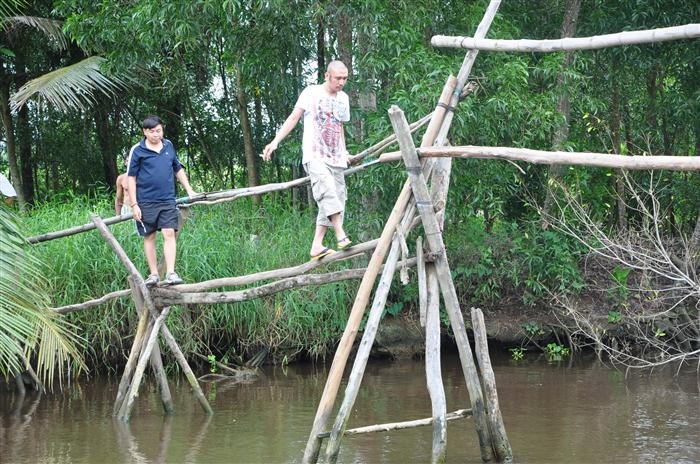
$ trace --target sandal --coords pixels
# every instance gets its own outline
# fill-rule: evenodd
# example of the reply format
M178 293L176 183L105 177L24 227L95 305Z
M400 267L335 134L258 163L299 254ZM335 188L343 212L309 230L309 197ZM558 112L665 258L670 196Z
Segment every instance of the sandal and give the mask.
M345 236L337 242L337 247L339 250L343 250L351 246L353 242L348 238L350 237Z
M328 248L324 248L322 251L315 255L311 255L311 260L318 260L328 255L332 254L336 251L335 250Z

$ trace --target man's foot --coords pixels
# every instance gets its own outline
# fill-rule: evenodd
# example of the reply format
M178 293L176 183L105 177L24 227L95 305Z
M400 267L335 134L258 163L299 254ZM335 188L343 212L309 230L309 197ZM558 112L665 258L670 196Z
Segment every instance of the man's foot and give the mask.
M150 274L148 277L144 282L147 287L151 287L157 285L159 281L159 276L156 274Z
M349 239L350 238L346 236L337 241L337 246L339 250L343 250L351 246L353 242Z
M332 254L336 251L334 250L329 248L325 248L318 253L314 255L311 255L311 260L318 260L328 255Z
M173 271L173 272L166 273L165 280L164 278L163 284L166 285L176 285L184 283L183 279L180 278L177 273Z

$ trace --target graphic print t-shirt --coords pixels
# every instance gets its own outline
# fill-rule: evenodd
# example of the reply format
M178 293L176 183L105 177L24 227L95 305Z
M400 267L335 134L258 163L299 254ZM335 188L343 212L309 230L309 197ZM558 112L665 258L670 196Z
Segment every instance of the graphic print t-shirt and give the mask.
M349 95L341 91L332 97L326 92L323 85L311 85L302 91L295 106L304 109L304 130L302 143L303 157L303 164L313 160L320 160L331 166L347 168L347 152L343 132L343 123L350 121Z

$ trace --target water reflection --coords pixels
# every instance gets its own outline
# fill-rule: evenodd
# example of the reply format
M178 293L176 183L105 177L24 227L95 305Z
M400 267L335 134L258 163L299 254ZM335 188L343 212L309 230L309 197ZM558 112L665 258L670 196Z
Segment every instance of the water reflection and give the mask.
M174 416L164 416L155 384L145 382L128 425L110 417L117 385L109 381L92 381L76 385L61 393L45 396L30 392L25 397L7 392L0 393L1 426L0 462L5 463L225 463L299 463L327 375L324 365L270 368L252 383L220 382L204 384L203 389L216 413L211 418L203 414L186 381L171 382L176 412ZM518 463L700 463L698 376L691 368L674 377L674 370L623 373L593 360L554 364L534 358L516 364L506 356L492 357L505 425ZM370 362L348 424L348 428L429 417L430 407L422 361ZM347 437L341 446L340 463L381 463L430 462L431 426L412 429ZM480 463L473 422L470 418L448 423L447 462ZM448 411L470 406L457 354L444 357L443 372Z

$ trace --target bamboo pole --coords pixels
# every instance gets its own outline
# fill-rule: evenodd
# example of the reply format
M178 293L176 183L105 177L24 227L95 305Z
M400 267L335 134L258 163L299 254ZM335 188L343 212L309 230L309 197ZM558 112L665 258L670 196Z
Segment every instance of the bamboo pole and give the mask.
M458 36L449 36L437 35L432 37L431 45L435 47L472 49L494 51L521 52L550 52L599 49L619 46L655 43L700 37L700 24L689 24L678 26L636 31L627 31L618 33L578 38L569 38L549 40L531 40L527 39L513 40L489 39Z
M431 401L433 424L433 433L431 463L441 463L445 461L447 440L446 417L446 400L442 377L440 351L441 353L440 333L439 298L439 286L438 279L434 264L430 263L427 267L427 280L426 284L427 290L426 339L426 364L425 368L428 391Z
M386 260L379 283L375 290L374 299L365 326L363 334L348 381L343 400L338 413L327 444L325 458L327 463L333 463L337 462L341 439L358 393L369 356L375 339L396 268L399 256L402 251L401 240L397 231ZM408 226L412 220L413 213L408 211L404 215L398 229Z
M332 262L347 259L371 250L376 247L377 239L359 243L344 251L339 251L320 260L312 260L296 266L260 272L241 276L221 278L190 284L183 284L176 286L180 292L199 292L220 287L246 285L259 280L290 277L307 273L316 268ZM114 299L131 295L131 290L125 289L109 293L99 298L76 304L53 308L52 310L60 314L66 314L95 307Z
M616 169L639 170L653 170L700 171L700 157L694 156L667 156L663 155L645 156L627 156L611 154L576 152L547 151L521 148L503 147L468 146L452 146L450 147L429 147L416 149L420 158L449 157L467 159L495 159L515 161L523 161L536 164L593 166ZM401 156L400 152L392 152L383 154L379 162L387 162L399 160Z
M405 213L411 198L411 190L408 180L401 191L386 223L359 287L346 326L335 354L315 417L302 460L302 464L312 464L317 462L321 444L318 434L325 428L331 413L346 363L364 313L377 274L395 234L395 229ZM423 138L423 142L427 145L431 145L438 131L445 113L444 107L437 106ZM432 169L432 163L427 163L426 169ZM455 78L450 77L447 82L451 82Z
M150 335L137 365L131 385L126 398L121 407L117 417L123 421L128 422L133 404L137 395L140 384L146 365L150 358L151 353L156 342L161 328L170 310L170 306L166 306L155 320Z
M365 274L366 268L344 270L325 274L314 274L297 276L277 281L260 286L243 290L226 292L214 292L202 293L198 292L184 293L175 288L162 287L154 289L154 300L159 305L186 304L218 304L239 302L259 298L290 289L313 285L319 285L351 279L359 279ZM413 258L406 261L406 266L414 266L417 261Z
M133 370L137 364L147 327L149 316L147 312L141 312L136 332L127 362L124 368L113 407L113 415L116 416L119 412L131 381Z
M355 244L351 247L342 251L338 251L319 260L310 260L296 266L259 272L242 276L221 278L211 280L192 284L183 284L176 286L177 290L184 293L191 292L198 292L223 287L247 285L257 281L293 277L306 274L315 269L330 263L346 259L373 250L379 241L375 239L370 241Z
M150 297L150 293L138 271L128 257L123 249L108 229L102 219L96 215L91 215L92 220L103 237L112 248L118 258L127 269L130 274L141 291L145 305L148 311L154 319L159 316ZM196 378L179 346L165 323L160 331L164 339L184 373L193 390L194 395L204 410L208 414L214 414L200 387Z
M161 394L161 401L165 414L169 415L174 413L174 405L171 392L168 383L167 376L163 364L159 345L156 343L151 354L150 359L151 366ZM133 291L133 298L137 313L149 315L148 311L144 309L145 305L144 298L137 285L133 277L129 279L129 283Z
M433 417L421 419L401 422L380 424L345 430L344 435L347 436L367 433L380 432L412 428L429 425L433 424ZM467 417L473 414L470 409L461 409L453 412L447 413L445 417L446 421L450 421ZM329 436L331 432L324 432L319 434L318 438L321 439Z
M455 90L448 106L451 108L456 108L466 84L474 62L478 54L478 50L469 50L466 54L457 76L457 82L455 86ZM479 24L475 33L475 38L484 38L489 29L492 22L500 5L500 0L491 0ZM445 121L433 145L441 146L446 145L448 135L452 120L454 115L454 111L448 111L445 117Z
M421 327L426 327L427 302L428 300L427 289L425 257L423 250L423 239L421 235L416 241L417 274L418 287L420 323Z
M408 203L409 197L408 192L404 195L400 195L388 218L376 248L370 260L359 287L344 331L339 342L317 410L302 460L304 464L316 463L320 449L320 440L317 435L326 427L337 393L345 366L365 310L375 280L392 240L396 226L399 222Z
M399 143L416 201L417 207L422 219L427 241L430 247L431 251L438 254L435 264L443 297L457 343L463 370L471 402L483 461L490 461L493 456L492 443L484 408L482 391L460 308L458 299L454 286L441 234L422 172L420 163L411 136L407 132L407 123L403 113L397 106L393 105L389 111L390 120L398 138Z
M486 406L488 413L488 418L494 443L494 448L496 456L498 462L508 462L512 460L512 450L505 429L499 405L494 372L493 371L488 350L487 337L483 314L480 308L471 308L471 317L474 334L476 354L483 382L485 392Z
M51 310L59 314L65 315L74 312L99 306L111 300L128 296L132 293L130 289L123 289L106 294L101 297L81 303L63 306L61 307L51 308Z

